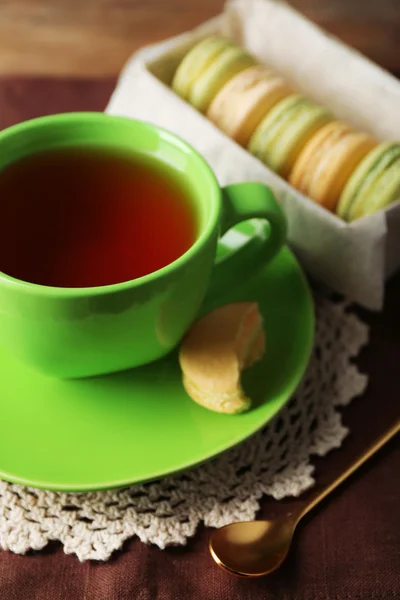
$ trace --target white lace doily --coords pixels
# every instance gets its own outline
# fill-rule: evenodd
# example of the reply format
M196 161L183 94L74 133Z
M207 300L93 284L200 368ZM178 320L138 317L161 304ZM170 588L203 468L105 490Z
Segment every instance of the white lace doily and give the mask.
M126 489L88 493L62 493L38 490L0 481L0 547L22 554L31 549L40 550L51 540L61 540L66 553L74 553L82 560L88 559L105 560L129 538L136 535L144 542L156 544L161 548L171 545L184 545L202 520L206 526L219 527L233 521L254 519L263 495L270 495L277 499L298 495L314 484L311 454L323 455L331 449L339 447L347 432L336 408L345 405L366 388L367 376L360 373L352 361L368 338L368 327L355 316L344 303L339 304L326 300L317 300L317 328L315 350L305 378L295 396L276 418L261 431L240 445L201 466L163 480Z

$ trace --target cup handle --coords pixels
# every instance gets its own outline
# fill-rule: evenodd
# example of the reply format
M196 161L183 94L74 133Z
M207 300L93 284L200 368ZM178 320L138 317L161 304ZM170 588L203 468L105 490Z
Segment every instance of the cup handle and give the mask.
M254 218L266 219L269 229L268 237L258 237L238 251L217 260L212 275L211 282L207 299L212 299L237 287L240 281L247 278L273 258L281 249L286 240L287 224L285 216L281 208L270 189L263 184L254 182L243 182L245 183L233 184L222 188L223 202L223 214L221 228L221 236L238 223Z

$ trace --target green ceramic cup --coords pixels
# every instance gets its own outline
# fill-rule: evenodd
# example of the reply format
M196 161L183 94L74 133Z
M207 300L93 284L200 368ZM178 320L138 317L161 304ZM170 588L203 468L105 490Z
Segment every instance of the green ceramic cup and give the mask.
M101 147L133 151L140 155L151 155L176 171L190 189L198 225L198 236L189 250L174 262L159 270L141 278L114 285L90 288L59 288L30 284L0 272L0 343L21 360L47 374L62 378L75 378L108 373L149 363L169 353L179 342L198 314L208 289L210 294L218 294L234 282L238 283L276 254L285 242L286 226L284 215L269 189L259 183L242 183L221 189L211 169L200 155L186 143L174 135L153 125L138 121L96 113L73 113L39 118L10 128L0 133L0 170L10 163L38 151L69 146ZM216 263L218 238L235 224L255 217L266 219L269 224L269 237L262 243L257 243L248 251Z

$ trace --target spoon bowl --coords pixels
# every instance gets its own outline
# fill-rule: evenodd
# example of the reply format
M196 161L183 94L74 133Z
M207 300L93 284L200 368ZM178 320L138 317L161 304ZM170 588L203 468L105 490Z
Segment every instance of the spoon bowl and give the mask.
M244 577L259 577L271 573L280 567L288 554L296 527L302 518L352 474L392 438L400 431L400 420L378 439L354 462L338 477L331 483L320 491L300 508L297 513L290 513L272 520L241 522L229 524L213 532L209 545L210 553L217 564L230 573Z
M210 541L210 553L218 565L232 574L244 577L257 577L271 573L280 567L288 554L298 519L290 514L270 521L254 521L233 523L215 531L212 535Z

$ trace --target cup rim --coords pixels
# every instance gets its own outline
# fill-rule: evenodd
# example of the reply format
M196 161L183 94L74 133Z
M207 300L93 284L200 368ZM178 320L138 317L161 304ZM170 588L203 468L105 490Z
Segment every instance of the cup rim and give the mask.
M0 132L0 145L15 135L20 135L34 127L43 125L86 122L99 123L106 121L118 123L125 123L130 127L142 127L152 131L156 130L164 140L173 145L177 145L193 156L214 188L215 192L207 222L189 249L175 260L162 268L140 277L115 284L91 287L64 287L50 286L28 282L17 278L0 271L0 283L5 283L10 286L14 286L25 292L34 292L35 294L68 298L90 297L119 292L137 288L165 277L179 269L203 247L214 233L216 224L221 214L221 189L216 177L210 166L197 150L179 136L164 128L147 121L116 115L110 115L100 112L71 112L34 118L9 127Z

